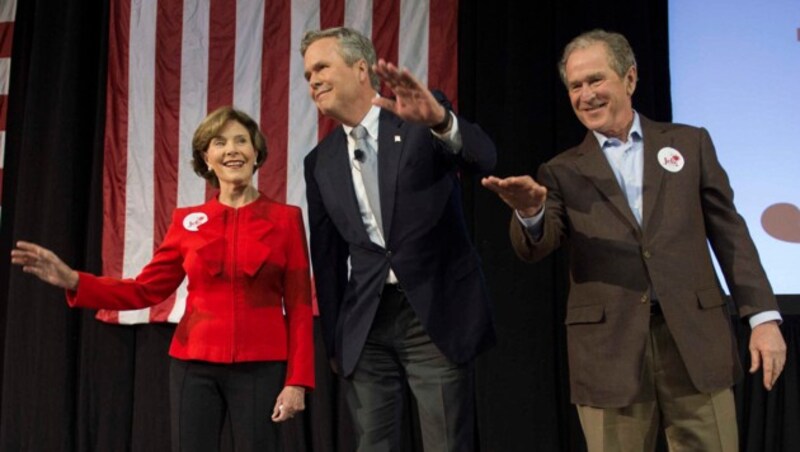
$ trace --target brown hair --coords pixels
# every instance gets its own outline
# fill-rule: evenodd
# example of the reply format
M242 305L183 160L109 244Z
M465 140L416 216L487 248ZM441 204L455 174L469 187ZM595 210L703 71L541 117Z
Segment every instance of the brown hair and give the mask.
M255 121L245 113L230 106L225 106L217 109L204 118L195 131L192 141L192 166L196 174L209 181L212 186L219 188L219 181L213 171L208 168L204 157L213 138L217 137L228 121L236 121L245 127L248 131L251 141L256 152L256 161L253 172L264 164L267 158L267 151L266 140Z

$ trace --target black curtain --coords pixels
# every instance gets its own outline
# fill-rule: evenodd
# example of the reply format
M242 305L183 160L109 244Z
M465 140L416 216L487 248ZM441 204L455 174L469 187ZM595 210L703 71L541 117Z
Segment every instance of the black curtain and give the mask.
M168 372L167 350L173 329L171 325L113 326L93 320L93 312L67 309L63 293L10 266L7 259L0 259L0 387L0 451L165 451L169 449ZM0 250L6 257L14 240L27 239L49 246L75 268L99 272L102 216L102 167L107 49L108 0L19 0L15 25L0 235ZM630 39L639 60L640 82L633 102L638 111L656 120L670 120L666 0L601 2L585 0L526 2L462 0L460 6L459 67L460 113L481 124L496 141L500 153L497 175L534 173L538 165L580 140L585 132L574 117L555 68L562 48L574 35L597 26L622 32ZM507 236L509 210L473 180L464 177L465 205L493 295L500 343L476 361L478 444L483 452L586 450L573 407L569 403L564 331L565 258L559 253L536 265L523 265L513 255ZM798 316L787 315L783 327L791 358L776 390L765 392L757 374L735 387L743 451L786 451L800 448L797 352L800 335ZM352 431L344 411L338 382L328 371L325 358L318 352L318 388L309 398L308 411L284 427L286 451L351 451ZM406 450L419 450L419 430L414 416L406 415ZM734 320L746 366L749 328Z

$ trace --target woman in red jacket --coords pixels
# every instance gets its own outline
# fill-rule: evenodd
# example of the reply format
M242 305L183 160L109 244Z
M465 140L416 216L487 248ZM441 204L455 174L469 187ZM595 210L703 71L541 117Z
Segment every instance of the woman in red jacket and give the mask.
M49 250L35 244L20 241L12 252L12 262L49 283L66 289L69 306L112 309L135 309L157 304L173 293L185 277L189 279L185 314L177 326L171 344L170 390L173 451L218 450L223 419L230 418L236 451L280 450L276 422L287 420L303 409L305 391L314 387L313 331L309 266L301 209L269 200L252 185L253 172L267 159L266 143L256 123L244 113L225 106L205 117L193 136L193 170L219 189L218 196L202 205L175 209L169 230L151 260L134 280L100 277L71 269Z

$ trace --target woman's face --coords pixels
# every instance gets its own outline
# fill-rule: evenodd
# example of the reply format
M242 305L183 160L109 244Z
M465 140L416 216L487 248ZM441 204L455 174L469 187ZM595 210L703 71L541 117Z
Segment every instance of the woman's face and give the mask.
M213 170L219 181L220 187L250 185L252 178L257 155L252 142L250 134L242 124L234 120L230 120L223 127L218 135L212 138L205 153L205 161L209 168Z

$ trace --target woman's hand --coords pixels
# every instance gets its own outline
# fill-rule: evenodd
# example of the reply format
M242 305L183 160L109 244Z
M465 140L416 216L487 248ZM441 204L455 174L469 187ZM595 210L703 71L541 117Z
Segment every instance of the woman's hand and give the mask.
M33 243L22 241L16 242L16 248L11 251L12 264L21 265L24 272L34 274L42 280L48 283L65 289L76 290L79 279L78 273L68 266L54 253L50 250Z
M305 388L300 386L285 386L277 398L271 419L275 422L282 422L292 418L299 412L305 410Z

